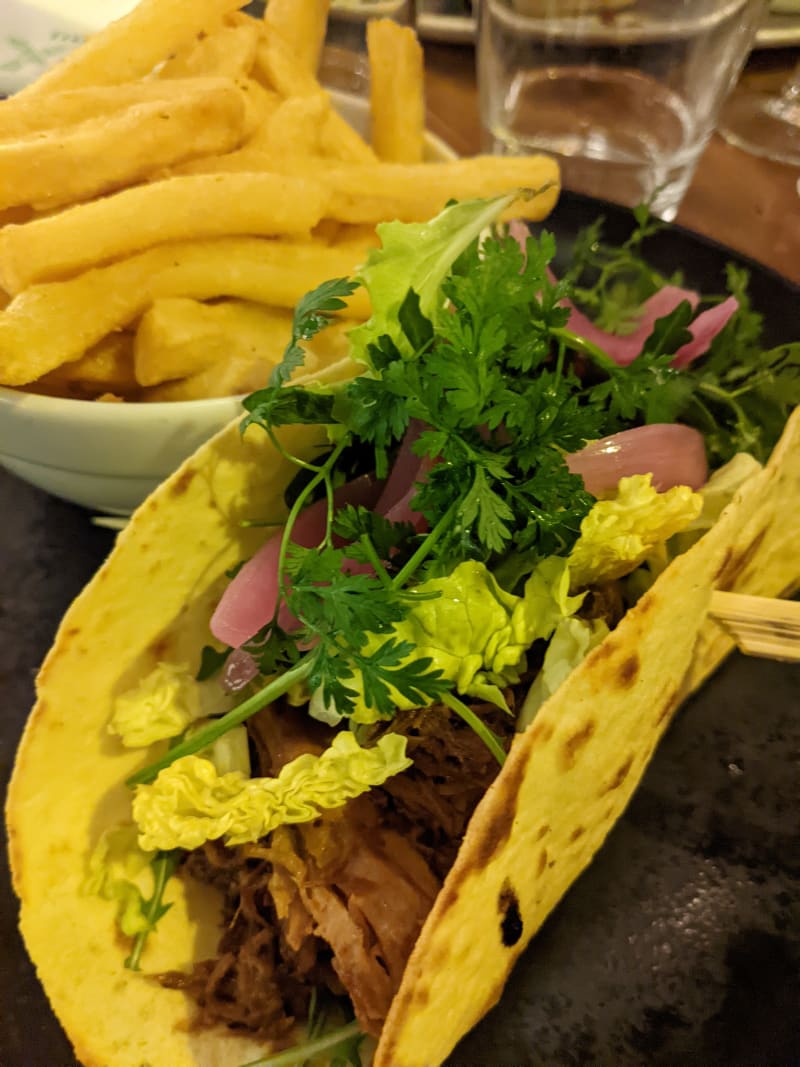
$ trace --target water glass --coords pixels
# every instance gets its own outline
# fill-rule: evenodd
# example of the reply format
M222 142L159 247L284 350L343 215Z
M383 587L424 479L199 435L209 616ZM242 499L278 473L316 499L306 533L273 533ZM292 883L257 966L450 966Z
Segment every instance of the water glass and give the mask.
M484 148L500 154L550 153L559 159L564 187L631 206L648 201L653 212L668 221L674 218L704 148L715 127L721 106L740 74L767 6L765 0L481 0L477 58Z
M370 82L366 38L366 27L369 18L388 18L407 26L412 20L411 0L370 0L366 3L355 0L335 0L330 6L327 31L318 77L326 87L362 96L368 95Z

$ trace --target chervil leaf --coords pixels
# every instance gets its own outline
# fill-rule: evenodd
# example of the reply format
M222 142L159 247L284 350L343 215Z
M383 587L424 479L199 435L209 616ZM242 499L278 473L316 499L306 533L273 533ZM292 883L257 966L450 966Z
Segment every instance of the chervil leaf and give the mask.
M609 421L607 433L640 418L647 423L673 422L683 410L696 385L685 372L671 368L672 354L658 355L643 353L627 366L613 369L608 379L591 388L588 392L590 403L604 410Z
M431 669L432 659L425 657L403 663L416 650L411 643L391 638L367 656L356 653L352 654L352 662L357 666L362 678L365 703L386 718L394 717L396 702L391 689L397 690L409 703L423 705L430 703L451 687L451 683L442 677L440 669Z
M384 449L402 437L409 422L408 402L401 389L392 388L390 368L383 379L376 379L364 374L348 384L337 402L336 411L339 420L362 439ZM398 368L397 376L402 378L402 368Z
M314 652L312 669L308 679L309 688L313 692L320 691L324 705L334 707L339 715L347 717L356 712L355 693L345 683L354 677L355 670L349 661L340 654L336 646L326 641Z
M329 324L332 312L343 309L346 305L344 298L350 296L358 286L358 282L342 278L326 281L298 301L294 314L291 340L286 347L282 361L273 369L270 379L270 386L278 387L286 383L296 369L303 364L306 355L298 342L310 339Z
M478 541L490 552L500 552L511 537L510 524L514 517L514 512L500 495L492 489L484 468L479 468L475 471L471 487L462 500L460 518L465 527L476 525Z
M153 889L150 897L142 900L142 911L146 926L134 939L133 945L130 953L123 963L125 967L134 971L139 970L141 956L147 940L160 920L171 907L171 903L165 904L163 898L166 887L178 864L180 857L180 851L163 851L156 853L151 863L153 882Z
M334 394L296 387L269 386L252 394L244 399L243 405L249 414L241 421L240 428L242 432L251 424L259 425L265 428L296 424L320 425L332 422L335 399Z
M357 542L366 537L373 547L380 560L388 561L393 551L399 548L413 536L414 532L412 524L408 522L393 522L378 514L360 506L347 505L336 513L334 521L334 533L353 544L348 547L348 556L357 561L370 562L369 556L359 550Z
M345 550L328 547L305 549L293 545L287 555L286 568L290 583L288 607L308 628L317 634L334 636L342 642L357 648L365 643L367 633L383 633L404 616L406 609L397 590L388 589L374 575L349 572Z
M297 633L289 633L280 628L276 623L270 622L243 646L245 651L252 655L255 660L260 674L266 678L283 673L296 665L300 658Z
M201 651L201 659L200 666L195 677L197 681L204 681L214 676L223 666L231 651L230 647L220 650L206 644Z

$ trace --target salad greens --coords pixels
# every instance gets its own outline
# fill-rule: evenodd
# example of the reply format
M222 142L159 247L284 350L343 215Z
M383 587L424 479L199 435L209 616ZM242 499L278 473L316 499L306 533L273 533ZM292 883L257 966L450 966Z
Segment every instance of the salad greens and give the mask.
M760 462L767 460L792 408L800 404L800 341L767 349L762 342L763 315L753 309L748 293L748 271L730 262L726 269L726 295L735 296L739 309L712 343L709 353L686 371L670 369L670 346L664 350L661 338L685 326L692 317L688 304L682 304L658 323L641 356L629 366L612 372L599 391L609 393L613 410L624 419L640 416L644 422L679 421L698 428L704 435L711 467L722 465L738 453L747 452ZM572 298L603 328L623 336L636 325L642 304L665 286L683 284L680 273L667 278L646 261L646 241L665 225L650 217L644 205L633 210L637 225L623 245L609 245L603 238L602 216L579 233L564 280L569 284ZM723 297L704 297L707 304Z
M672 365L676 351L690 340L694 312L687 300L656 321L640 355L625 367L568 328L570 299L580 302L599 323L625 334L645 301L667 283L642 257L642 245L658 226L640 209L637 228L621 248L604 246L599 222L579 237L571 269L558 281L549 271L556 243L547 231L521 245L493 222L513 198L453 204L428 224L379 226L383 247L372 254L356 279L330 280L303 299L296 309L292 338L267 387L247 398L242 428L261 426L285 456L278 429L295 423L327 426L330 449L313 462L290 455L300 471L286 495L290 507L277 560L281 598L298 623L290 633L275 615L249 644L264 684L233 709L200 725L196 706L181 710L178 729L189 726L164 754L130 778L140 813L170 797L148 836L157 881L150 912L162 907L158 888L177 847L193 847L194 837L160 832L175 821L176 796L222 837L236 808L249 840L268 831L274 822L242 799L259 789L273 795L280 784L216 771L196 756L283 694L303 692L311 715L334 726L349 720L353 767L379 748L360 748L364 731L392 718L398 707L422 707L441 701L470 723L501 763L506 753L463 695L506 706L503 690L526 676L528 647L551 640L520 725L606 632L605 623L576 617L587 584L614 580L638 567L656 547L697 520L702 501L686 487L656 494L647 475L624 480L615 499L596 502L564 459L594 439L644 423L680 421L703 431L715 467L743 450L765 459L800 393L800 344L762 351L760 317L749 307L743 273L730 267L727 278L740 306L703 357L680 371ZM358 378L332 386L292 387L290 377L304 360L301 343L322 329L360 283L370 291L374 317L351 334L354 358L365 368ZM424 523L396 522L362 507L333 508L333 493L353 472L353 455L382 479L401 450L410 448L421 467L412 504ZM311 550L292 543L292 529L308 502L328 501L321 542ZM404 748L361 779L364 789L404 766ZM205 649L199 677L210 678L229 650ZM143 738L165 735L136 723L136 709L127 708L125 729ZM307 767L302 800L313 813L315 769Z
M406 738L396 733L387 733L369 748L361 747L352 732L344 730L336 734L330 746L317 756L307 753L287 763L277 777L254 778L235 770L220 774L212 760L183 757L161 772L153 786L137 792L133 806L134 819L139 828L139 846L146 850L196 849L207 840L224 836L228 845L252 842L267 835L279 825L310 821L326 808L336 808L412 765L406 754Z
M290 635L273 618L254 643L267 685L233 711L207 724L129 780L132 786L150 781L171 761L197 752L295 685L304 685L320 718L390 719L399 699L425 706L451 692L454 678L404 634L429 581L451 575L464 561L481 562L508 593L518 593L543 559L569 556L595 501L563 458L592 440L645 421L682 421L706 431L712 455L721 463L740 450L767 453L794 402L800 401L800 345L788 345L764 354L757 344L759 321L747 302L739 273L730 273L741 308L715 340L708 356L681 371L671 366L675 351L688 340L692 310L687 301L657 320L640 356L625 368L567 328L566 298L576 294L607 319L652 294L666 280L644 262L639 247L656 225L641 211L638 228L620 250L611 251L601 243L599 225L589 229L577 243L575 265L559 282L549 272L556 241L547 231L521 245L501 230L478 240L510 200L506 197L451 205L429 224L379 226L382 248L372 253L356 280L328 281L304 299L296 310L292 339L268 386L247 398L242 430L257 424L282 448L276 431L287 424L325 423L332 449L316 463L295 459L303 474L284 531L279 560L281 593L301 627ZM427 468L412 504L428 525L424 534L360 507L333 513L333 489L343 480L339 467L355 443L372 453L368 466L383 475L412 424L424 427L410 447ZM328 387L292 387L287 381L302 359L301 342L323 327L358 283L368 287L374 316L352 334L354 355L366 369L350 382ZM329 502L324 538L313 550L291 542L292 527L306 504L321 492ZM346 561L372 564L372 573L353 572ZM595 272L591 289L576 283Z

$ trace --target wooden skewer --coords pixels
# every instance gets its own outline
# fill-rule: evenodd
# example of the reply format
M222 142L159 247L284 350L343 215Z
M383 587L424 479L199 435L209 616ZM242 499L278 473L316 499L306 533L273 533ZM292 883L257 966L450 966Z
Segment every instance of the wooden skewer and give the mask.
M740 651L745 654L792 662L800 662L800 602L789 601L773 598L718 591L713 591L708 612L736 643Z

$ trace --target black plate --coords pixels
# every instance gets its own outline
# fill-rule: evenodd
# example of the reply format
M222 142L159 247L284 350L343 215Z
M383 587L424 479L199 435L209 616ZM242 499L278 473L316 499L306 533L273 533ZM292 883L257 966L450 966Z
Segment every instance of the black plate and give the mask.
M449 1061L451 1067L525 1067L537 1065L779 1065L800 1064L800 668L735 656L679 715L659 749L638 792L593 865L567 895L516 967L502 1002L460 1045ZM60 616L109 550L112 535L91 525L89 513L49 497L0 470L0 678L2 682L0 761L4 791L17 741L33 697L33 675L51 641ZM49 1008L16 931L16 911L3 850L0 898L0 1062L5 1067L73 1067L71 1049ZM687 282L706 292L722 291L725 262L743 258L674 226L649 241L648 257L663 270L683 269ZM751 262L753 303L765 314L769 344L800 338L800 289ZM562 255L578 229L603 212L609 238L623 240L631 226L627 212L566 193L547 225L557 234Z

